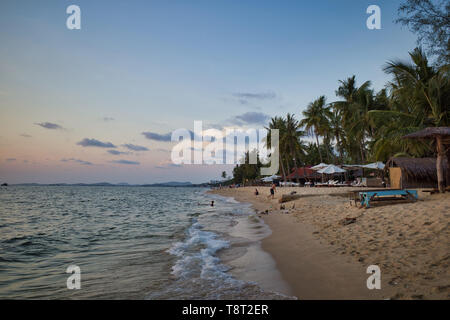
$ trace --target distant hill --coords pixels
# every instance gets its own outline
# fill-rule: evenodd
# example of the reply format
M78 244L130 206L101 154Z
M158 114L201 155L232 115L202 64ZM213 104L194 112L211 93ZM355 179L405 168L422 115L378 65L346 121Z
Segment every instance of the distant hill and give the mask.
M51 184L49 185L58 186L64 185L75 186L115 186L115 184L113 184L105 182L101 182L97 183L93 183L91 184L85 183L67 184Z
M127 183L121 182L123 183L114 184L106 182L92 183L77 183L73 184L65 183L43 184L35 183L31 183L15 184L21 186L131 186L154 187L190 187L195 185L190 182L180 182L172 181L170 182L156 183L152 184L132 185Z
M170 182L159 183L151 184L146 184L141 186L154 186L171 187L186 187L194 185L190 182L178 182L172 181Z

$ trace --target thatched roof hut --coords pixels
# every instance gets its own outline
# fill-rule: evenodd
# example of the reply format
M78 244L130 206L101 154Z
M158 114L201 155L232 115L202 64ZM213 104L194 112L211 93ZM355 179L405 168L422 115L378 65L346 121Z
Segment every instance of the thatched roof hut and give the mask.
M389 173L391 188L436 188L438 184L436 165L436 158L418 158L392 157L386 163L385 170L390 172ZM444 166L444 171L447 171L447 163Z
M449 145L450 143L450 127L429 127L424 129L404 136L403 138L408 139L422 139L433 138L437 136L442 136L443 138L443 142L444 144L444 139Z
M436 144L437 159L436 163L437 179L437 184L440 192L445 192L445 185L450 186L450 173L448 169L446 174L444 168L445 167L450 167L449 163L450 159L450 127L429 127L414 133L408 134L402 138L409 139L431 139L435 140Z

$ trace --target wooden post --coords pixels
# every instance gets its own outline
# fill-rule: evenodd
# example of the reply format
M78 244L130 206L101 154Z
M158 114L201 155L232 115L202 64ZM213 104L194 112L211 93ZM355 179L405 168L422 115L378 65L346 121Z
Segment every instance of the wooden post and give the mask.
M444 193L445 191L445 184L444 171L443 164L444 166L444 161L446 161L446 156L444 147L442 143L442 137L440 136L436 136L437 157L436 166L437 172L438 188L440 193Z
M445 147L447 147L447 169L446 182L446 186L447 188L450 187L450 145L446 145Z

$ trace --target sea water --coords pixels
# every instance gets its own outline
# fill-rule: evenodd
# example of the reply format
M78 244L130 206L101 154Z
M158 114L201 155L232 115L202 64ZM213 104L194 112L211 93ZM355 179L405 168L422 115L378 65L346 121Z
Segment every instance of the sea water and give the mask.
M269 254L261 250L261 240L270 234L270 230L247 204L238 203L234 199L208 194L204 188L192 188L170 187L165 188L124 186L120 187L78 186L10 186L0 189L0 299L282 299L291 298L289 291ZM81 289L68 289L66 282L70 274L65 272L70 265L77 265L81 271ZM213 199L215 203L214 208L209 205Z

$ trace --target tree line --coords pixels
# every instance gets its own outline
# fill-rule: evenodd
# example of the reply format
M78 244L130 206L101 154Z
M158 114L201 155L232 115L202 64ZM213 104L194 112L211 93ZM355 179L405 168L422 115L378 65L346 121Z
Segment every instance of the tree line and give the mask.
M409 53L410 61L388 61L383 69L392 78L380 92L373 89L369 80L358 85L355 75L339 81L336 91L337 101L328 102L326 96L321 96L309 103L301 114L302 119L296 119L294 114L289 113L285 116L272 117L267 127L268 133L266 144L270 148L270 129L278 129L280 141L280 174L285 176L299 167L313 165L322 162L341 164L361 164L376 161L385 161L392 156L423 157L434 156L435 150L432 145L418 140L402 139L404 135L428 127L450 126L450 99L449 64L432 65L423 50L419 47ZM246 153L240 164L233 169L235 182L257 179L261 165L258 157L258 164L248 164L249 153Z
M270 129L278 129L280 134L279 173L284 176L301 166L313 165L322 162L341 164L360 164L375 161L384 161L393 156L420 157L434 157L436 152L433 145L414 139L401 139L404 135L429 127L450 126L450 86L449 82L450 64L450 5L449 1L429 0L403 0L398 9L398 18L396 22L406 26L417 35L419 46L409 53L410 61L388 61L382 69L392 78L379 92L373 89L369 80L358 84L355 75L339 81L336 91L337 101L328 102L326 96L321 96L311 102L301 114L302 119L296 119L294 114L273 117L266 128L268 132L266 145L270 149ZM234 182L238 183L259 178L260 163L252 165L244 161L249 158L247 152L240 164L233 169ZM435 58L434 63L429 60L431 56Z

